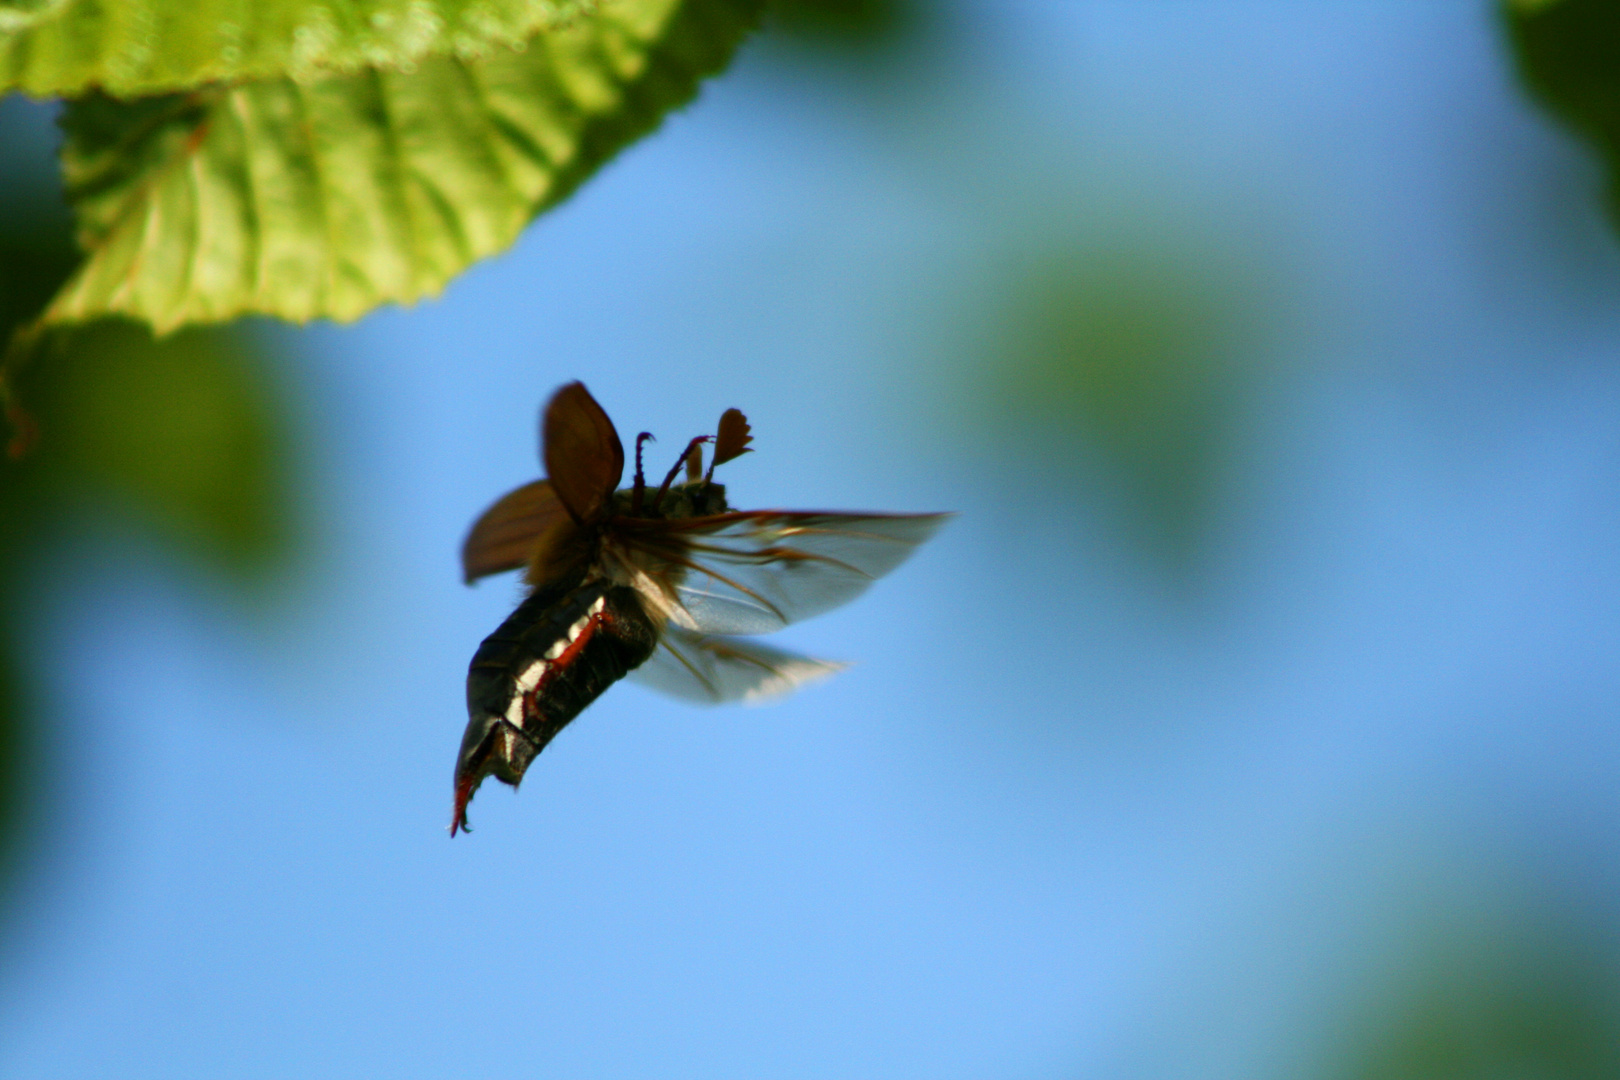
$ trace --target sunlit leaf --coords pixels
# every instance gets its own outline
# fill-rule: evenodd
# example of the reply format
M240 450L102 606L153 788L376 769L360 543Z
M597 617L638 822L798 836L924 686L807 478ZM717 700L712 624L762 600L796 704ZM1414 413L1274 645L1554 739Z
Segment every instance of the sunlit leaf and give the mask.
M755 0L622 0L565 31L539 35L524 52L501 48L480 61L449 57L424 60L412 74L378 70L311 82L280 79L127 103L98 96L68 107L64 168L88 260L48 309L50 322L88 320L111 312L146 321L161 331L258 312L298 321L321 317L350 320L387 301L407 303L434 294L471 262L505 249L536 214L567 195L610 156L693 95L701 77L722 67L758 12Z
M434 55L481 56L497 46L509 46L594 10L597 0L346 0L342 4L312 0L61 0L0 0L0 93L17 88L35 95L77 96L94 87L122 97L190 89L209 82L235 82L285 76L305 80L335 72L355 72L363 68L408 66Z
M1602 155L1609 171L1610 213L1620 222L1620 6L1609 0L1519 0L1506 4L1507 22L1517 57L1520 74L1531 93L1560 118L1588 139Z

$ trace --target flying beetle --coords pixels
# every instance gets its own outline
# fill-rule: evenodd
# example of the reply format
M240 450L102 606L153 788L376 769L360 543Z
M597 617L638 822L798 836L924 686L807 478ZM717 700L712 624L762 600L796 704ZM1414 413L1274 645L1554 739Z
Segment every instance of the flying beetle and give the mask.
M625 454L613 423L580 381L558 389L543 412L541 446L547 477L517 488L491 505L473 524L460 553L465 581L523 567L528 596L480 646L470 664L467 686L468 723L455 769L452 832L468 828L467 804L489 774L514 787L550 740L614 682L628 675L662 692L707 703L764 699L830 675L844 666L786 652L749 640L849 601L903 561L945 522L945 514L880 514L731 510L713 469L752 450L750 425L739 409L726 409L714 434L692 438L656 490L648 486L642 468L642 446L652 435L638 435L633 485L620 490ZM711 446L709 469L703 470L703 446Z

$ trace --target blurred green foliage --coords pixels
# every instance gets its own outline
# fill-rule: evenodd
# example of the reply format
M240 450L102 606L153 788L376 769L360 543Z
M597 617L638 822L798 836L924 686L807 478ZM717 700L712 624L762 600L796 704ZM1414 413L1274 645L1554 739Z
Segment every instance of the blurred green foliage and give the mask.
M1620 5L1611 0L1510 0L1505 9L1506 21L1521 77L1529 90L1546 107L1592 142L1604 158L1609 176L1608 205L1615 222L1620 225Z
M0 191L0 208L0 330L7 340L15 327L37 313L69 274L79 259L71 244L70 223L64 202L30 184L21 184L15 193ZM0 167L12 166L0 151ZM4 127L0 127L0 137L4 137Z
M38 774L32 767L37 757L32 728L27 722L29 711L24 688L4 641L0 639L0 900L4 900L4 887L13 877L22 853L21 836ZM0 594L0 617L10 612L9 597ZM8 551L0 550L0 558L9 555Z
M1474 943L1470 948L1441 950L1386 993L1370 1026L1356 1037L1343 1067L1329 1071L1338 1080L1607 1080L1620 1075L1620 1001L1613 978L1615 956L1608 946L1567 930L1504 936Z
M0 633L0 887L19 864L18 836L41 768L32 682L8 649L30 622L22 585L47 553L77 529L143 528L177 544L183 553L239 583L257 581L286 560L297 532L292 510L288 421L259 343L243 330L192 330L159 340L135 323L105 321L55 332L15 384L21 400L38 423L40 437L32 453L20 460L0 459L0 615L13 629ZM0 288L0 341L40 310L78 260L49 144L24 137L26 122L39 120L11 101L0 108Z
M891 45L912 29L921 16L913 0L771 0L766 10L766 25L769 30L810 44L842 48L854 46L867 47Z
M281 417L258 345L243 331L210 328L188 330L160 340L139 324L108 319L73 331L38 359L19 388L40 423L40 442L21 470L44 499L38 510L91 499L99 509L114 509L244 581L272 568L290 543L288 477Z
M1076 488L1060 497L1079 501L1099 478L1110 491L1135 543L1164 569L1182 574L1192 569L1207 532L1223 466L1235 428L1254 335L1248 297L1236 284L1238 277L1157 243L1084 245L1028 261L1008 276L993 296L988 376L980 396L986 422L998 452L1021 460L1026 474Z

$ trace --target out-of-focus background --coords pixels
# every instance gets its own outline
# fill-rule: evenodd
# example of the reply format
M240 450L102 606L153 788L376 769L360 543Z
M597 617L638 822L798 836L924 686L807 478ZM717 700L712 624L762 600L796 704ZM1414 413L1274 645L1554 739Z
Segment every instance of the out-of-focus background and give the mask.
M1620 1075L1620 269L1600 160L1526 93L1500 11L1486 4L806 2L786 5L700 99L437 301L342 327L256 324L153 342L135 328L99 327L29 373L44 428L38 467L0 493L0 806L6 844L0 971L0 1075L22 1077L637 1077L1599 1078ZM467 658L518 597L515 581L460 585L455 556L465 526L495 495L536 476L536 410L555 385L582 377L625 433L655 431L655 461L736 405L754 421L758 452L723 469L741 506L959 511L952 526L858 603L780 635L784 645L858 663L836 679L771 707L704 710L618 686L546 750L518 794L487 784L466 838L446 839ZM71 265L70 227L54 180L52 109L11 98L0 107L0 319L31 310Z

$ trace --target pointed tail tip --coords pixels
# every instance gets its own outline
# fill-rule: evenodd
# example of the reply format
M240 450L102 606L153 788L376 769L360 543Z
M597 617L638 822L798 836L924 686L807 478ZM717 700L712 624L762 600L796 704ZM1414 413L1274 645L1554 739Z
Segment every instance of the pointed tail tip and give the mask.
M456 788L452 822L449 828L451 838L455 837L458 832L471 832L470 825L467 820L466 808L471 796L473 785L464 781L458 783Z

